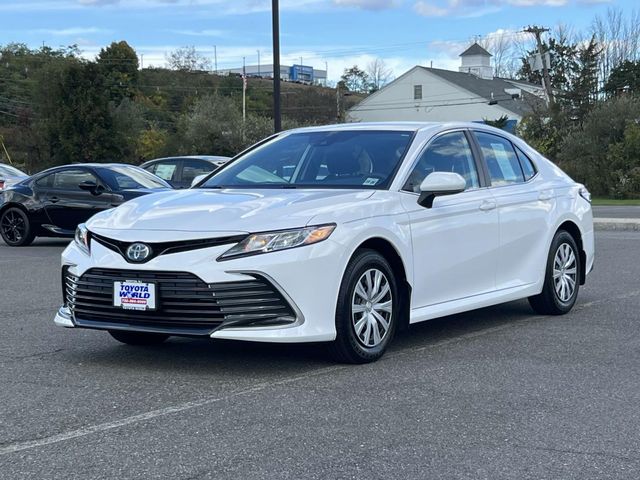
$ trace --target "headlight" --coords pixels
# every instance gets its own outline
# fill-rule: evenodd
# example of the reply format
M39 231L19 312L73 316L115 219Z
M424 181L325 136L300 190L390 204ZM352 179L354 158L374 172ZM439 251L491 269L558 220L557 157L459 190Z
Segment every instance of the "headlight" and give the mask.
M87 254L90 255L89 238L89 232L85 224L79 224L76 230L74 240L77 246Z
M328 238L336 228L335 224L314 226L297 229L269 232L251 234L219 257L218 260L225 260L237 257L265 253L308 245L320 242Z
M590 203L591 203L591 195L589 191L584 187L581 187L579 191L580 196L584 199Z

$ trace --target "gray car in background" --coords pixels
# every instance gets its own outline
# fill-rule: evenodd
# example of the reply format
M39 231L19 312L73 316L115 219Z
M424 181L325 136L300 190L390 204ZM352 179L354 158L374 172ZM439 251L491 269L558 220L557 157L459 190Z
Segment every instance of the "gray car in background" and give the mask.
M28 178L28 175L20 170L10 165L0 163L0 191L6 188L27 178Z
M189 188L195 178L203 175L207 175L229 161L231 157L217 156L206 156L182 156L162 158L151 160L142 164L141 167L168 182L173 188L178 189Z

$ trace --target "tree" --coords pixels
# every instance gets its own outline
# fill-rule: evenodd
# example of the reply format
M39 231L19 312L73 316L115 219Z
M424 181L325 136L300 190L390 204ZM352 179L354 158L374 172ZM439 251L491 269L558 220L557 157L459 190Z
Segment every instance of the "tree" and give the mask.
M509 119L507 114L504 115L494 120L484 119L483 120L485 124L492 126L497 128L504 129L507 127Z
M345 69L340 81L342 86L349 92L360 93L369 93L371 86L369 76L366 72L362 70L355 64L353 67Z
M136 94L139 74L138 68L139 68L138 58L134 49L125 41L114 42L108 47L102 49L98 55L97 60L98 65L103 69L106 79L106 83L110 93L111 99L118 104L125 97L131 98Z
M113 122L109 107L109 97L102 70L96 63L76 61L70 64L55 66L42 74L45 79L41 85L46 86L37 95L39 123L49 151L49 156L54 164L61 164L73 162L99 162L112 161L118 157L119 145L118 138L114 135Z
M592 194L599 196L620 196L622 190L620 182L629 171L629 167L620 166L625 164L624 159L638 153L634 147L624 151L624 145L635 138L635 132L627 133L627 129L640 118L640 99L629 96L617 98L601 103L588 114L580 126L572 129L559 143L558 164L576 180L587 185ZM612 150L614 144L621 144L618 151ZM612 166L614 156L616 161L620 160L616 167Z
M613 69L604 87L604 89L608 96L614 96L620 93L630 93L635 94L640 93L640 61L635 61L626 60Z
M377 91L388 83L392 78L393 73L392 69L387 66L383 59L377 58L368 64L366 73L368 77L371 91Z
M177 49L165 55L167 63L171 69L176 70L193 72L194 71L204 71L211 70L211 61L197 52L194 46L186 46Z

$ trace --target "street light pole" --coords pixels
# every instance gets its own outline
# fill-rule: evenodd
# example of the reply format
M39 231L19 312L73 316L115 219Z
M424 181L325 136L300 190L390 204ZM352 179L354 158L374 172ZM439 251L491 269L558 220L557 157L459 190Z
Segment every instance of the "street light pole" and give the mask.
M281 131L281 116L280 93L280 53L279 30L279 0L272 0L272 25L273 47L273 75L274 89L273 96L274 106L273 110L274 118L274 130L276 133Z

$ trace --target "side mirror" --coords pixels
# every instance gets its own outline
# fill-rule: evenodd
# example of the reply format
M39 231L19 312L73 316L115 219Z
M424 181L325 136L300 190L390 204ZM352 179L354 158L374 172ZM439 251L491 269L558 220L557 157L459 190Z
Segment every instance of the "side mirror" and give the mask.
M461 175L451 172L431 172L423 181L420 186L420 196L417 203L426 208L432 208L435 197L460 193L466 189L466 181Z
M99 195L103 193L104 189L104 188L93 181L84 181L78 185L81 190L88 191L94 195Z
M193 187L199 183L210 174L203 174L195 176L191 183L191 187Z

